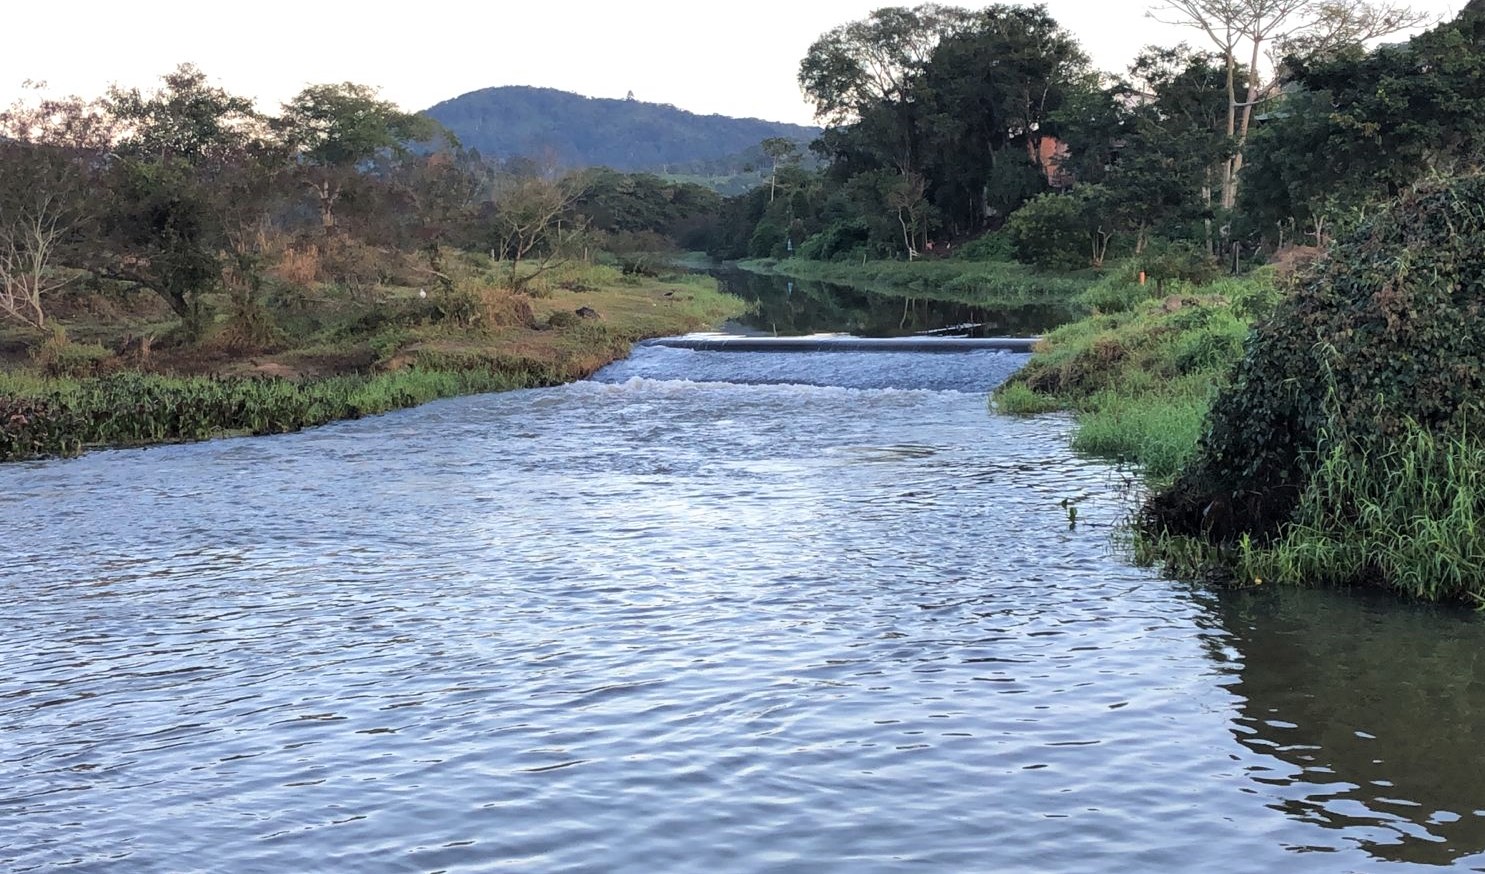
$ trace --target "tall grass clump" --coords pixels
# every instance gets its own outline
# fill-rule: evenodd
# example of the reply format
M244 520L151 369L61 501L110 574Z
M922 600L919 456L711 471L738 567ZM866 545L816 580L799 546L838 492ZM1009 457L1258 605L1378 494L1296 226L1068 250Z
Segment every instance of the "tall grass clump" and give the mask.
M1113 391L1096 395L1089 403L1090 410L1079 416L1079 426L1071 445L1077 451L1140 466L1146 479L1152 482L1166 482L1180 469L1195 451L1207 408L1207 400L1205 396L1152 394L1128 396Z
M1433 434L1414 424L1384 453L1367 452L1350 442L1337 444L1315 468L1290 523L1273 543L1261 547L1245 540L1238 552L1239 579L1267 579L1385 586L1426 601L1467 600L1485 607L1485 488L1485 442L1469 434L1449 437Z

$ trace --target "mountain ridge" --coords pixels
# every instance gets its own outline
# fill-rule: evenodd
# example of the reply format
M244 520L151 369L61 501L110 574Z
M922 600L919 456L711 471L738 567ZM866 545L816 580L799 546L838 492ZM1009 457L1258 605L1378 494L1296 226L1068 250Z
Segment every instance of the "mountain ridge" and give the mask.
M538 86L498 86L471 91L438 103L423 111L458 136L463 145L488 157L506 159L519 156L550 161L566 168L606 166L616 170L663 172L673 168L733 158L770 137L784 137L804 144L820 135L819 128L718 114L702 115L670 105L635 100L594 97Z

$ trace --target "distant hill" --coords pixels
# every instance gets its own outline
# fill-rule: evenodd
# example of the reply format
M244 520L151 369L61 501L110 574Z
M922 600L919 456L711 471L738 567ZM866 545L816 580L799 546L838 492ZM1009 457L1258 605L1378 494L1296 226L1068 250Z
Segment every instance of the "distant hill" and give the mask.
M606 166L616 170L663 172L736 158L770 137L786 137L806 144L820 134L818 128L717 115L699 115L668 105L628 100L592 98L552 89L514 86L482 89L439 103L425 113L455 132L465 147L476 149L485 156L502 159L520 155L539 159L549 155L564 167Z

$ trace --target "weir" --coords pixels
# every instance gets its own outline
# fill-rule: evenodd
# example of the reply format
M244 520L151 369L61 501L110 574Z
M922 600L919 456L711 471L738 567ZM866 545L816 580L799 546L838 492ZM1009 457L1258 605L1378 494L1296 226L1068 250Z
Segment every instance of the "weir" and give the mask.
M994 350L1030 353L1040 337L1015 337L979 338L920 336L880 338L869 338L846 335L821 335L786 337L729 335L689 335L644 341L641 345L657 346L704 351L757 352L889 352L940 353Z

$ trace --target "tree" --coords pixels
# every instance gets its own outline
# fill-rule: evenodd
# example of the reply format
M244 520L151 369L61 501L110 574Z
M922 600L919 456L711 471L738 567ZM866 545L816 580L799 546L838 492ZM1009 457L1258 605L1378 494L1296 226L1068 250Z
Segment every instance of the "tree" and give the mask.
M835 28L816 40L801 63L798 80L803 90L815 104L817 118L837 125L860 121L875 115L895 129L891 141L892 160L899 172L907 172L915 166L912 88L941 39L967 25L972 14L958 8L926 3L915 8L889 7L876 10L866 18Z
M1475 0L1458 17L1400 45L1382 46L1363 56L1325 58L1312 63L1296 61L1291 72L1293 86L1252 140L1253 174L1242 193L1243 210L1266 227L1287 226L1323 240L1328 228L1337 230L1370 211L1376 202L1401 195L1423 177L1461 175L1478 166L1485 151L1485 99L1478 84L1485 79L1485 2Z
M264 119L255 111L252 99L233 95L209 84L206 75L193 65L184 64L162 77L165 86L152 93L143 93L138 89L111 88L103 103L119 124L120 136L115 149L121 154L148 159L179 159L196 164L263 140L266 133Z
M59 246L70 229L71 217L61 197L55 191L36 189L30 198L0 204L0 315L37 329L44 329L47 321L42 298L67 285L70 279L55 272L53 265Z
M796 163L799 159L799 150L797 142L781 137L771 137L762 141L761 146L764 153L772 162L770 181L770 203L774 201L777 185L778 171L781 165Z
M348 180L361 164L381 153L406 154L407 143L431 140L441 129L438 124L424 116L404 113L391 102L378 99L376 89L363 85L348 83L311 85L282 107L282 115L273 123L282 138L301 158L304 184L316 195L324 234L331 235L336 231L335 207Z
M1186 0L1162 0L1150 15L1159 18L1156 12L1168 16L1163 20L1200 30L1216 48L1225 65L1227 100L1226 134L1233 147L1223 167L1221 206L1228 210L1235 205L1244 157L1255 108L1270 94L1272 82L1262 67L1268 50L1274 46L1307 47L1313 51L1331 52L1348 43L1356 45L1423 24L1428 17L1386 0ZM1247 88L1240 91L1239 80L1245 73Z
M504 178L498 181L490 215L490 225L495 248L510 261L508 283L511 289L519 290L536 277L565 262L560 222L569 212L577 197L558 183L543 179L526 178L516 179ZM522 262L535 256L537 262L534 268L523 274L521 268Z
M1012 193L1031 185L1025 197L1041 192L1056 169L1050 165L1043 145L1048 123L1072 93L1088 89L1087 59L1074 38L1041 8L997 5L986 8L954 33L943 38L928 61L918 91L924 130L922 170L931 178L933 199L963 229L978 230L1002 211L1016 208L1023 198ZM1023 170L1034 167L1036 180ZM994 198L988 181L995 180Z
M913 172L902 175L889 189L886 194L887 204L895 213L897 220L901 227L905 252L909 261L913 260L918 254L914 241L918 232L924 230L923 226L928 209L928 204L924 196L927 181L920 175Z
M75 257L78 239L86 234L95 211L94 185L99 163L94 159L112 138L111 123L99 107L76 98L43 99L33 104L18 102L0 113L0 316L40 330L47 324L46 298L67 285L72 277L60 267Z

